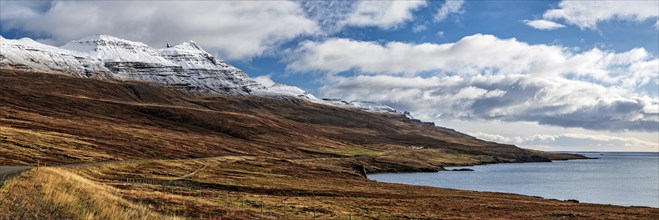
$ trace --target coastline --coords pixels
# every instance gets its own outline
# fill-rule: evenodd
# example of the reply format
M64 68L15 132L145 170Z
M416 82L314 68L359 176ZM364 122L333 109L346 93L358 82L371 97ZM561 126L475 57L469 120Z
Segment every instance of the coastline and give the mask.
M387 170L380 170L370 171L366 170L366 175L383 174L413 173L434 173L442 171L446 171L446 168L455 167L463 167L483 165L494 164L524 163L550 163L554 161L581 160L585 160L598 159L600 158L589 157L581 155L575 153L551 152L546 152L554 156L552 157L548 157L549 161L545 160L530 161L526 160L510 161L503 160L489 161L481 161L474 163L458 163L460 164L452 163L446 164L439 166L429 167L425 167L407 166L403 164L393 169Z
M607 192L607 185L599 186L599 184L593 185L600 187L588 188L595 191L585 191L568 197L570 190L575 190L575 186L584 185L583 181L594 178L604 178L603 174L597 173L596 166L616 166L615 164L607 165L601 165L602 162L611 163L607 157L616 158L612 161L622 160L620 156L612 156L610 152L588 152L592 154L600 154L605 158L598 158L588 157L583 160L601 159L605 161L592 163L587 162L567 163L561 163L557 165L541 166L506 167L498 166L487 168L480 167L486 165L498 165L532 163L536 162L508 163L488 163L473 165L446 166L444 170L439 170L452 174L435 174L436 172L427 172L426 177L415 175L408 176L404 174L418 174L418 172L381 173L369 174L368 178L373 181L408 185L434 187L446 189L493 193L512 194L540 198L548 200L572 202L586 204L609 205L623 207L643 207L657 209L659 206L652 195L657 193L656 185L649 195L645 190L653 186L643 185L633 185L628 187L637 186L644 190L628 195L636 199L618 199L623 197L615 197L616 193L606 196L588 196L588 192L592 195L599 195L595 192ZM524 181L525 177L531 180L540 178L550 182L554 182L551 176L565 175L569 179L571 174L563 174L564 170L572 170L568 167L575 167L575 172L579 176L583 176L584 169L595 174L588 177L573 179L573 186L562 184L560 188L553 188L557 191L541 189L551 189L550 184L535 185L537 181ZM616 153L627 153L627 161L637 161L634 156L650 156L650 162L658 156L658 152L612 152ZM522 173L530 173L531 175L522 174L518 175L506 175L516 170ZM512 179L511 185L516 187L509 187L500 183L511 181L503 180L504 179ZM553 171L545 169L552 167L562 167ZM449 178L442 181L432 181L442 177ZM474 184L463 184L455 185L459 182L463 183L467 181ZM621 182L634 177L622 177ZM653 184L656 179L656 175L653 179L649 184ZM567 162L567 160L554 160L558 162ZM568 159L572 162L580 159ZM615 179L618 175L610 175ZM548 175L550 179L543 179ZM633 192L627 190L625 194ZM612 180L607 182L620 182ZM379 179L377 175L383 175ZM557 183L562 181L555 179ZM471 173L474 171L480 174ZM501 180L496 178L504 178ZM478 185L484 183L486 185ZM398 174L403 176L396 176Z

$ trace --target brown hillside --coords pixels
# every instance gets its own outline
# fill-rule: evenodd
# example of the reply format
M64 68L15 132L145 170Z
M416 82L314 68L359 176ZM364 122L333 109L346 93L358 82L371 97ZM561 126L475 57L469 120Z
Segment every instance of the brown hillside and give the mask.
M0 165L30 165L40 161L53 165L113 160L144 159L174 159L234 155L271 156L282 158L328 157L362 157L372 171L391 171L409 169L434 169L444 164L498 162L545 161L550 158L559 159L566 156L525 150L512 146L482 141L449 129L414 122L402 116L370 113L315 104L289 97L267 98L252 96L227 96L201 97L142 82L115 82L76 78L60 75L2 70L0 74L0 136L3 140L0 144ZM470 158L464 161L451 161L446 157L450 154ZM423 150L409 149L410 145L425 146Z
M203 97L141 82L119 82L84 79L58 75L8 70L0 70L0 165L41 165L10 179L0 179L0 219L298 219L554 219L558 218L591 219L657 219L659 209L654 208L585 204L503 193L488 193L376 182L364 178L363 172L434 171L444 165L542 161L581 158L576 155L547 153L479 140L452 130L416 122L402 116L370 113L315 104L292 98L267 98L251 96L225 96ZM8 174L27 167L10 167ZM409 146L424 146L420 150Z

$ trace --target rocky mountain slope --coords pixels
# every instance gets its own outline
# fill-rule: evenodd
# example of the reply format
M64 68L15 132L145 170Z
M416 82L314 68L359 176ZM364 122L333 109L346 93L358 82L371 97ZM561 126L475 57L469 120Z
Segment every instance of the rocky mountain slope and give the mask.
M28 39L10 40L0 38L0 165L21 166L51 166L28 171L8 181L0 181L0 218L80 219L84 218L119 219L220 219L306 218L333 219L426 219L515 217L525 219L574 217L593 218L630 218L649 219L657 213L656 209L581 204L516 195L474 192L397 184L378 183L364 178L367 173L390 172L437 171L445 166L516 162L545 162L555 160L584 158L578 155L542 152L481 140L450 129L419 121L384 105L368 102L351 102L335 99L319 99L296 87L278 84L268 87L257 84L243 72L213 57L193 42L189 42L158 50L142 44L105 36L97 36L71 42L60 48L44 45Z
M13 70L0 70L0 141L0 165L29 165L39 161L56 164L151 158L172 159L205 157L219 155L265 155L286 158L315 157L346 157L359 156L370 171L421 170L435 170L444 165L456 163L466 164L475 163L546 161L553 159L578 158L570 155L554 154L522 149L514 146L483 141L450 129L419 122L402 115L365 112L357 109L335 107L294 98L287 99L255 96L200 96L152 84L137 81L121 82L71 77L65 75L37 73Z
M244 72L217 59L191 41L159 50L150 47L143 43L130 41L106 35L96 35L72 41L59 48L41 44L27 38L16 40L1 39L2 54L0 58L0 67L5 67L51 72L64 73L79 77L97 78L119 80L136 80L155 83L203 94L249 94L252 90L265 88L247 76Z
M6 39L0 36L0 68L11 69L29 70L72 75L78 77L117 80L135 80L159 84L186 91L204 95L228 94L233 95L250 95L276 97L281 96L301 98L312 102L339 107L360 109L368 111L402 114L394 109L381 104L355 101L351 102L327 100L320 99L297 87L279 84L268 87L259 84L241 70L217 59L194 42L190 41L160 49L155 49L141 42L136 42L105 35L94 35L70 42L60 47L45 45L28 38L24 38L16 40Z

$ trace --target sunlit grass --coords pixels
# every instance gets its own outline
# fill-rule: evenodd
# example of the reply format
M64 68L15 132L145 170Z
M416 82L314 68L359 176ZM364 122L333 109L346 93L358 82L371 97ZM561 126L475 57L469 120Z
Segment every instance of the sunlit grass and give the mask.
M129 201L119 196L116 189L97 183L73 173L57 168L42 168L29 171L5 183L0 194L0 209L2 213L7 213L16 218L62 218L85 219L177 219L154 212L143 206Z

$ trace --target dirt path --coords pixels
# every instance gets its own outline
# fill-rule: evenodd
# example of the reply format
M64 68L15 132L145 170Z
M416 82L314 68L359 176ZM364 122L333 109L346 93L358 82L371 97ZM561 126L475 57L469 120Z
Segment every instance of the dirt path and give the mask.
M25 166L0 166L0 181L17 175L23 172L30 170L35 167ZM87 163L69 164L51 166L49 167L66 168L71 168L88 166L108 164L110 163L131 162L131 161L135 162L140 161L147 161L150 159L140 159L136 160L117 160L94 162ZM177 180L184 179L188 177L192 176L201 171L207 168L210 165L206 164L204 166L188 174L179 177L175 177L170 180ZM172 159L175 160L183 160L181 161L190 160L199 160L215 158L222 157L220 156L215 156L211 157L196 158L180 159Z
M201 168L196 170L188 174L178 177L173 178L172 180L177 180L184 179L188 177L190 177L201 171L205 169L210 165L206 164Z
M33 168L34 167L24 166L0 166L0 181L4 180L17 175L21 173L29 170Z

